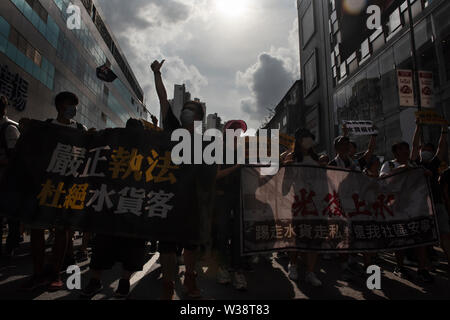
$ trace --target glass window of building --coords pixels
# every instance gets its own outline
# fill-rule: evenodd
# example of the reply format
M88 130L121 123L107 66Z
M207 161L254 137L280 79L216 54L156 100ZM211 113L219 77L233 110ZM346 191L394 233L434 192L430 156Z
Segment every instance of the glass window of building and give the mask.
M383 105L383 112L385 115L390 113L398 109L398 100L396 76L394 57L392 48L390 48L381 56L379 60L381 77L381 90Z
M427 17L427 18L423 20L418 24L416 26L414 30L416 46L416 49L420 49L421 47L425 45L433 39L433 28L430 17Z
M305 96L309 95L316 87L318 83L317 76L317 62L316 53L314 50L310 57L307 61L304 66L304 73L305 71L304 80L305 92Z
M34 62L37 66L41 66L42 58L41 54L36 50L35 51L34 58Z
M399 8L397 8L391 14L389 18L388 27L388 34L391 34L398 30L401 25L401 21L400 12Z
M409 4L411 5L411 9L413 18L414 18L419 15L422 11L422 0L416 0L413 4Z
M385 43L385 39L384 34L381 33L377 38L372 41L372 49L374 53L384 46Z
M411 41L410 34L408 33L405 35L394 44L394 52L395 62L398 68L403 69L411 69L412 67L411 50Z
M362 43L361 48L361 58L363 59L368 57L370 53L369 39L367 39Z
M10 43L14 45L16 47L18 47L19 37L19 35L15 28L11 28L9 35L9 39L8 39Z
M315 1L310 1L310 2L309 6L304 15L301 22L302 28L302 41L304 47L309 41L313 35L315 31L314 11L313 2Z

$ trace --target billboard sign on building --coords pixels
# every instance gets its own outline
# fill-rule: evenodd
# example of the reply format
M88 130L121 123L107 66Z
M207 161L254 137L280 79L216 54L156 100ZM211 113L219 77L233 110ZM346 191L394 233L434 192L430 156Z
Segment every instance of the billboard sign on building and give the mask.
M421 98L421 103L422 107L428 108L432 108L433 90L433 74L432 72L424 71L419 71L420 94Z
M407 107L414 107L415 105L414 99L413 80L413 74L411 70L397 70L398 84L398 88L399 102L400 106Z

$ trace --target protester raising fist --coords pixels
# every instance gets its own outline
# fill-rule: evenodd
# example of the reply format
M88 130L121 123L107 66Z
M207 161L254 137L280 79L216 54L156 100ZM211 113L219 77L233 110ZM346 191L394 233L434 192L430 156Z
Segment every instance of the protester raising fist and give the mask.
M151 68L154 73L159 73L165 61L166 60L161 60L163 61L159 62L156 60L151 64Z

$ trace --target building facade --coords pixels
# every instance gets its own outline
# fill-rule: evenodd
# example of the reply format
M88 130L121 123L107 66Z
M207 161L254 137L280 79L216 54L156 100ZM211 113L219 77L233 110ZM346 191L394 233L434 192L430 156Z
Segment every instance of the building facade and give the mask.
M171 102L172 110L175 116L179 119L180 117L182 108L185 103L191 100L191 94L187 91L186 90L185 84L181 85L174 84L174 98L169 102Z
M301 80L297 80L288 90L285 95L274 109L275 112L273 116L268 122L264 129L279 129L281 133L294 136L297 129L301 127L303 128L307 127L306 116L310 114L304 109L303 98L303 84ZM318 128L310 126L309 129L314 132Z
M2 0L0 4L0 51L1 83L0 92L10 98L11 104L8 114L13 119L28 118L42 120L55 117L54 97L59 91L73 91L80 99L76 120L91 128L103 129L107 127L123 127L130 117L148 120L149 112L143 102L144 96L141 88L109 28L104 21L102 12L95 0ZM118 78L110 84L102 81L96 77L96 68L107 62ZM75 9L80 9L80 28L69 28L67 21L76 13Z
M328 11L327 1L319 0L298 0L297 4L299 21L299 33L300 63L301 75L303 86L303 121L311 126L316 127L316 133L317 151L331 153L332 151L332 140L335 133L336 129L333 123L333 115L329 103L329 96L331 96L329 79L331 79L329 66L327 65L329 48L329 45L326 40L328 32L327 25L328 18L323 13Z
M372 120L379 129L377 145L377 154L391 158L391 144L401 140L411 142L415 126L415 114L417 107L405 107L400 105L400 100L397 74L398 70L411 70L413 66L412 53L414 49L417 57L417 71L423 71L432 73L434 87L430 107L449 119L450 95L450 76L449 72L450 60L450 23L446 17L450 14L450 2L437 0L412 0L408 1L386 0L361 1L365 4L357 8L342 0L298 0L299 24L307 29L300 32L300 53L302 64L302 73L305 84L305 104L316 103L320 105L321 119L323 121L321 131L330 133L327 144L330 151L332 138L339 134L339 128L343 120ZM377 4L381 10L381 25L370 30L366 21L371 17L366 12L367 6ZM436 144L439 137L440 127L427 127L424 136L426 142L430 141ZM415 48L412 48L409 19L409 9L413 18ZM368 137L355 139L361 148L366 144ZM312 54L318 57L310 62ZM419 98L416 91L416 106ZM329 114L327 120L322 114Z
M206 130L211 129L217 129L221 131L223 130L224 125L223 125L221 117L219 117L217 113L213 114L209 114L207 117L206 124Z

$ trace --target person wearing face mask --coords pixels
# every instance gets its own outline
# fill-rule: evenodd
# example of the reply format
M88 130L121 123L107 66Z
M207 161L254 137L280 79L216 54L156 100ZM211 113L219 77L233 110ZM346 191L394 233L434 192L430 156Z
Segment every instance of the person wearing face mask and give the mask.
M194 133L194 121L202 121L205 115L201 104L195 101L189 101L185 103L182 109L180 120L176 118L167 99L167 93L161 75L161 69L165 60L160 61L153 61L151 68L154 74L155 85L160 104L163 126L163 130L170 133L177 129L183 128L187 130L192 134ZM160 259L162 268L163 286L162 300L172 300L174 297L174 287L176 264L177 260L176 255L178 243L164 243L159 242ZM201 297L201 292L197 287L195 267L196 267L196 254L198 250L198 245L194 244L181 244L184 248L183 256L186 268L184 283L184 287L188 298L193 299L197 299ZM200 190L195 181L188 188L195 189L203 197L207 196L204 191ZM193 204L189 207L198 208L205 208L205 204L201 204L198 199L193 199ZM210 182L203 181L205 186Z
M294 151L281 160L284 165L294 163L303 165L320 166L319 162L319 158L313 149L315 142L315 137L308 129L297 129L295 136L296 142ZM317 277L315 273L315 268L318 256L317 252L305 252L307 271L306 269L305 282L315 287L322 287L322 283ZM296 281L298 280L298 252L289 252L289 258L290 262L288 268L288 275L291 280Z
M74 120L77 114L77 105L79 104L79 100L77 96L73 93L69 92L60 92L55 98L55 106L57 111L57 115L56 119L48 119L47 122L62 126L74 128L83 131L87 131L87 128L83 124L79 123Z
M64 285L61 279L60 273L63 267L66 256L70 254L71 248L73 248L72 242L72 232L66 228L55 228L55 241L52 249L53 259L50 272L44 272L45 254L45 230L39 229L31 229L31 247L33 263L33 275L26 281L22 287L25 290L33 290L39 287L49 284L48 291L56 291L62 289ZM57 94L54 101L57 113L56 119L48 119L46 122L61 126L74 128L83 131L88 131L85 126L73 120L76 116L79 99L74 93L68 92L62 92Z

